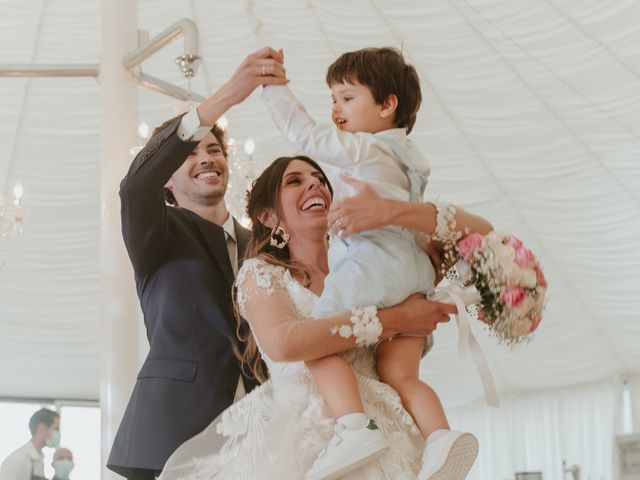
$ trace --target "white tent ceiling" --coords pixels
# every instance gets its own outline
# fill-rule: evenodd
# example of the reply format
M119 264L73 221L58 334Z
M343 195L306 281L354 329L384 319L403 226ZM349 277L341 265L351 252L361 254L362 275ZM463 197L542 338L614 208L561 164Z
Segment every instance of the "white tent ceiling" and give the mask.
M421 74L425 99L412 137L431 162L433 172L428 195L451 200L490 219L496 228L518 234L539 255L551 286L547 312L533 343L513 350L496 345L479 327L475 328L502 392L520 392L594 381L640 370L640 3L634 0L492 0L336 1L138 0L138 25L154 35L182 17L193 17L199 26L203 64L191 87L196 93L207 94L222 85L245 55L266 44L285 49L291 87L317 120L329 120L330 100L323 78L328 64L341 52L369 46L398 45ZM99 230L99 154L100 112L99 81L85 78L0 78L0 184L6 192L18 178L25 186L24 202L32 209L25 237L10 243L7 263L0 271L0 397L98 398L100 361ZM0 0L0 63L99 63L101 48L101 2L97 0ZM449 405L468 402L482 394L471 360L456 358L456 329L452 323L438 328L436 348L425 361L425 374ZM228 113L231 135L240 140L253 137L260 166L291 149L274 127L256 94ZM186 88L172 59L182 52L178 41L145 62L145 72ZM140 118L153 127L174 113L174 100L140 88Z

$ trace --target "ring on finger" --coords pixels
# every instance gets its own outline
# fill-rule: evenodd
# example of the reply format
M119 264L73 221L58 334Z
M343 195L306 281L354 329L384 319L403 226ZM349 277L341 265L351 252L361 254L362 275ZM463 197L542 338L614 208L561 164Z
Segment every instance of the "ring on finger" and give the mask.
M266 66L264 65L262 65L262 76L266 76Z

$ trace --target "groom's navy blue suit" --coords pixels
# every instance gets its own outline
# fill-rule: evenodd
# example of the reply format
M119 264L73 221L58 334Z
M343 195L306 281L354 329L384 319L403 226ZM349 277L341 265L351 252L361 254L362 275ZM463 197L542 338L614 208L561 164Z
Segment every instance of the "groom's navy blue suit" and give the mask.
M139 154L121 184L122 218L123 237L135 272L135 280L151 349L140 371L130 400L115 438L108 462L108 468L128 478L139 478L142 473L162 470L167 459L181 443L203 430L221 411L232 404L241 369L232 349L236 337L231 295L233 272L222 227L203 219L191 211L165 205L163 194L164 185L199 142L183 142L176 133L180 118L158 133ZM235 223L239 259L241 257L250 233ZM242 376L245 389L250 391L257 382Z

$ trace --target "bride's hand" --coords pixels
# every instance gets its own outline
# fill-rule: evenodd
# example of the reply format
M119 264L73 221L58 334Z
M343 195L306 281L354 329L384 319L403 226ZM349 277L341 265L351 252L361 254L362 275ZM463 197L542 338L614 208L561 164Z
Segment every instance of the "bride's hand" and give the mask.
M381 318L383 325L383 331L381 336L385 338L400 334L428 335L434 331L439 323L444 322L448 322L451 314L457 314L457 309L455 305L450 305L428 300L422 294L413 294L398 305L382 310L385 311L384 320Z
M340 174L341 179L356 190L356 195L341 200L333 204L328 214L328 224L333 234L345 238L351 235L365 231L383 227L389 225L389 217L390 213L389 206L389 200L379 196L369 184L354 179L344 174Z
M436 286L443 278L444 256L444 252L441 244L434 241L429 241L424 248L426 252L429 256L434 268L436 277L435 282Z

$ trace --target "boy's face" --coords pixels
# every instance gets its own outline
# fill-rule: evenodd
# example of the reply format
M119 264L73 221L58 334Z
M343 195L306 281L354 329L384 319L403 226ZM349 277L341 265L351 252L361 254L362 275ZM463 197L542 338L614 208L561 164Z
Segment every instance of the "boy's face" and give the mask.
M382 115L383 106L376 103L370 89L366 86L354 80L354 84L349 82L332 84L330 88L331 90L333 105L332 112L332 120L338 129L350 132L365 132L374 133L394 127L392 118Z

